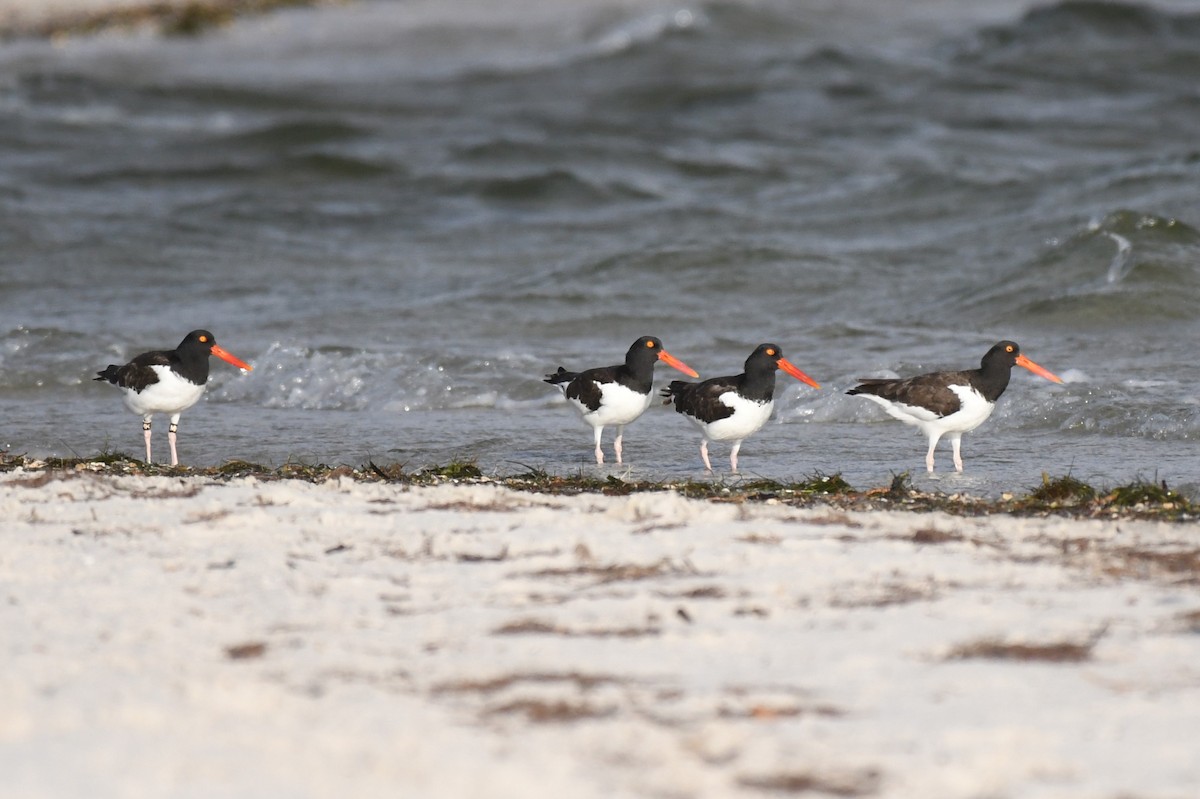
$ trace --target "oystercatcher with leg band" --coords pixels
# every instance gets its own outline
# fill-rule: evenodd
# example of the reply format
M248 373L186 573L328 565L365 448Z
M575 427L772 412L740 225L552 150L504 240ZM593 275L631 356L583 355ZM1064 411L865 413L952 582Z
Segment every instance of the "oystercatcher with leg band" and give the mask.
M147 463L151 463L151 420L154 413L168 413L170 420L168 438L171 454L171 466L179 465L176 447L178 421L182 412L196 403L204 393L209 373L209 356L214 355L243 370L250 371L252 367L216 345L213 335L205 330L193 330L174 350L145 352L124 365L110 365L98 374L97 381L107 381L122 389L125 403L130 410L142 416Z
M622 444L624 427L638 418L651 404L653 370L659 360L695 378L697 372L664 350L660 339L650 336L642 336L627 351L624 364L588 369L581 372L569 372L560 366L556 372L546 376L544 382L559 386L567 399L581 414L585 422L594 428L596 464L605 462L600 442L604 426L617 425L617 434L614 444L616 463L622 464Z
M927 471L934 472L934 452L940 437L947 436L951 441L956 472L964 471L960 451L962 435L976 428L990 416L998 399L1008 386L1013 366L1020 366L1052 382L1062 383L1061 379L1024 356L1014 341L1000 341L982 357L980 369L936 372L908 378L885 379L861 378L858 385L846 394L863 396L881 405L888 414L901 421L918 427L928 436L929 444L926 459Z
M697 383L673 381L662 392L667 404L674 403L677 412L684 414L699 426L703 433L700 451L706 469L712 471L707 449L709 441L733 440L730 456L731 469L735 474L738 470L738 453L743 440L760 429L772 414L776 370L781 369L797 379L815 388L820 388L819 384L785 359L779 345L766 343L757 347L745 362L745 372L736 376L716 377Z

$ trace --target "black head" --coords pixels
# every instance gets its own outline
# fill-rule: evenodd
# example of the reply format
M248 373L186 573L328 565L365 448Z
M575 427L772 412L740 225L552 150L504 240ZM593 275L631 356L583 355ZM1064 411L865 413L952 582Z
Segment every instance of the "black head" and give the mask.
M779 367L779 361L783 359L782 349L777 344L765 343L759 345L746 360L745 365L746 371L768 369L775 372Z
M1010 371L1017 362L1021 354L1020 346L1013 341L1005 340L997 343L991 347L981 360L981 368L985 371Z
M190 358L198 356L207 359L208 356L213 355L239 368L250 371L253 367L218 346L212 333L203 329L197 329L189 333L176 350L182 358Z
M642 336L632 344L627 353L626 358L627 363L637 360L644 360L653 361L659 359L659 354L663 348L662 342L659 338L651 336Z
M1006 340L997 343L984 355L981 361L981 371L986 372L1010 372L1013 366L1020 366L1048 380L1058 383L1063 382L1060 378L1032 361L1022 354L1019 345L1012 341Z
M659 338L651 336L642 336L632 344L626 355L625 366L636 373L646 373L654 367L660 358L663 351L663 345Z
M770 374L773 381L775 371L781 369L790 375L815 388L820 388L819 384L787 360L784 356L781 349L777 344L765 343L758 346L747 359L745 363L745 371L747 375L757 374L761 375Z
M211 332L201 329L197 329L189 333L180 344L178 349L183 350L196 351L200 351L207 355L212 352L212 348L215 343L215 338Z
M625 368L645 380L649 380L654 367L659 360L678 370L693 377L699 376L696 371L667 352L658 338L651 336L642 336L632 345L626 355Z

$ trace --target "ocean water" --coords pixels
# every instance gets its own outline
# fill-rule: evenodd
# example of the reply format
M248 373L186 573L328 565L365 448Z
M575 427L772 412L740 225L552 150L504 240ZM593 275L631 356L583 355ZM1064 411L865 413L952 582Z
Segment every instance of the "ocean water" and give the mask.
M146 349L173 347L193 327L210 328L224 347L257 367L245 375L214 359L208 396L182 418L179 450L184 464L401 461L413 469L468 457L490 472L592 473L591 432L541 377L561 364L574 369L617 363L636 337L650 333L705 376L736 373L756 344L773 340L822 390L780 376L774 420L741 448L743 474L785 479L837 472L864 488L911 469L918 486L981 493L1028 489L1045 472L1109 484L1142 478L1200 491L1200 382L1196 370L1200 253L1200 13L1188 4L934 0L879 5L865 0L705 2L506 0L495 3L363 2L254 17L197 39L136 33L0 45L0 447L37 456L142 451L140 423L94 372ZM990 421L964 438L965 475L954 475L945 442L933 477L923 474L924 438L846 391L856 378L970 367L1001 337L1065 379L1059 387L1019 369ZM695 429L658 404L626 431L626 466L598 470L647 478L702 477ZM165 422L157 423L156 457L166 456ZM714 463L727 464L727 447L715 444Z

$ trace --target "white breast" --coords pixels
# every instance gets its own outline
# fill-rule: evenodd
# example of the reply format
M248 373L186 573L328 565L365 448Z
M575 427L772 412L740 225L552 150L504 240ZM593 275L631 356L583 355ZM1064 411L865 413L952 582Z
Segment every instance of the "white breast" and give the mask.
M967 432L974 429L984 422L991 414L995 407L995 403L989 402L979 393L971 387L963 385L953 385L949 387L959 397L961 406L958 411L943 418L940 422L942 429L948 432Z
M575 399L568 400L582 415L585 421L595 427L611 425L624 425L634 421L647 410L651 403L651 395L638 393L618 383L600 383L601 397L600 407L595 411L590 410L587 406Z
M708 423L692 418L703 428L705 437L711 441L742 440L760 429L770 418L773 408L773 401L757 402L742 397L735 392L729 391L717 398L724 404L734 409L734 413L728 417Z
M180 377L166 366L155 365L150 367L158 375L159 381L138 392L126 388L124 399L126 406L135 413L143 416L154 413L179 413L195 404L204 394L205 384L196 385Z

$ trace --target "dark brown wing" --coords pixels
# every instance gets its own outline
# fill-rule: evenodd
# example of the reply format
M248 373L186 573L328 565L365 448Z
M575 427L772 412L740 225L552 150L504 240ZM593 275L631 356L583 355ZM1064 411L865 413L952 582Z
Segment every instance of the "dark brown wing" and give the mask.
M105 380L122 388L127 388L139 393L148 386L158 382L158 375L150 366L172 366L174 352L154 351L141 354L125 365L110 365L98 373L96 380Z
M868 378L860 379L860 384L846 394L870 394L893 402L915 407L922 407L942 418L961 409L960 399L950 385L971 386L970 375L966 372L937 372L904 379L880 379Z
M676 411L708 423L729 417L734 413L734 409L720 400L720 396L728 392L737 391L738 385L738 377L716 377L697 383L691 383L684 381L673 381L662 391L662 395L668 398L665 404L674 403Z

